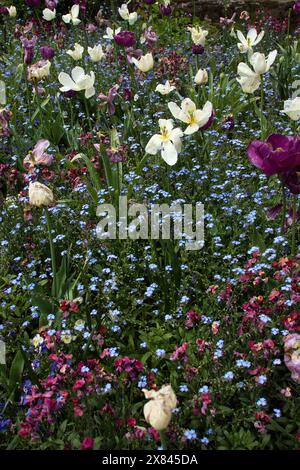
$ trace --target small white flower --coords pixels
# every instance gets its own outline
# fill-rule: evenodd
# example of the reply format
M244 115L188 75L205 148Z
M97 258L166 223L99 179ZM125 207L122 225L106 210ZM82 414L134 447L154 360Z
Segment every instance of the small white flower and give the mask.
M176 103L172 102L168 103L169 110L175 118L180 120L188 125L183 134L189 135L196 132L207 124L213 112L213 106L211 102L207 101L202 109L196 109L195 103L189 98L185 98L182 102L180 108Z
M154 155L161 151L161 155L165 162L171 166L176 163L178 158L178 154L181 150L181 138L183 135L182 129L178 128L173 129L173 120L160 119L159 122L160 130L161 134L156 134L151 137L145 149L146 153Z
M142 56L138 59L134 58L132 58L132 61L139 70L145 73L146 72L147 72L153 68L154 64L152 53L147 53L146 55Z
M199 69L194 79L194 82L198 85L206 84L208 81L208 74L206 70Z
M71 76L64 72L61 72L58 77L59 82L63 85L60 89L60 91L65 92L72 90L75 91L80 91L85 90L85 96L87 99L91 97L95 94L94 81L95 83L95 75L93 71L90 72L90 74L85 74L84 68L76 66L71 72Z
M284 107L283 111L291 120L296 121L300 119L300 97L295 97L297 98L286 100L284 103Z
M170 83L168 80L164 83L166 84L158 84L155 90L156 91L162 95L166 95L170 93L172 91L176 89L176 87L170 84Z
M52 10L48 8L45 8L43 11L43 19L47 21L52 21L56 16L56 9Z
M129 11L127 5L128 4L122 4L120 8L118 8L119 15L120 15L122 19L129 22L130 25L132 25L137 21L138 17L137 12L129 13Z
M78 18L80 9L79 5L76 4L72 6L71 11L67 14L62 16L63 21L68 24L71 22L72 22L72 24L76 26L77 25L82 21Z
M264 31L262 31L258 34L256 29L255 28L251 28L248 32L246 38L240 30L237 31L236 34L238 38L241 42L237 45L241 53L245 53L253 50L253 47L257 45L263 39L264 35Z
M71 49L65 52L74 60L77 61L82 59L82 54L83 56L84 49L80 44L76 43L75 42L74 48L72 51Z
M107 27L106 29L106 33L103 37L103 38L113 40L115 35L119 33L121 30L121 28L117 28L116 30L111 29L113 28Z
M89 47L88 48L88 53L90 57L93 62L98 62L102 60L105 56L102 46L99 44L100 45L95 45L93 48Z

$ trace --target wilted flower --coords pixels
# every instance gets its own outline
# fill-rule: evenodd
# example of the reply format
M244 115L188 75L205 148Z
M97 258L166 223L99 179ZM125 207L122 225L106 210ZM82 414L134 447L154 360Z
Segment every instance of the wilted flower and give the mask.
M240 41L241 42L237 45L241 53L245 53L253 50L253 47L257 45L263 39L264 35L264 31L262 31L258 34L256 29L255 28L251 28L248 32L246 38L240 30L236 31L237 36Z
M176 103L172 102L168 103L169 110L175 118L180 120L189 125L184 132L184 134L192 134L205 126L208 122L212 115L213 111L213 107L211 102L207 101L202 109L196 109L195 103L189 98L185 98L182 102L180 108Z
M129 11L127 5L128 4L122 4L120 8L118 8L119 15L120 15L122 19L126 20L131 25L133 25L137 20L138 19L137 12L135 12L129 13Z
M0 109L0 136L8 136L10 133L8 125L12 117L12 115L11 111L8 110L4 108L5 109Z
M231 18L224 17L220 17L220 25L226 27L230 27L234 25L235 21L236 13L237 12L233 13L233 14Z
M94 81L95 83L95 75L93 71L90 72L90 74L85 74L84 68L76 66L71 72L71 76L64 72L61 72L58 77L59 82L64 86L59 89L63 92L67 92L71 90L76 91L80 91L85 90L85 96L87 99L91 97L95 94Z
M156 91L162 95L166 95L170 93L172 91L176 89L176 87L170 84L169 80L168 80L164 83L166 84L158 84L155 90Z
M90 57L93 62L98 62L102 60L105 56L102 46L99 44L100 45L95 45L93 48L89 47L88 48L88 53Z
M154 64L152 53L147 53L147 54L142 56L138 59L132 58L132 61L139 70L145 73L149 71L153 68Z
M62 16L63 21L68 24L69 24L71 21L73 25L77 25L82 21L78 18L80 9L79 5L76 5L76 4L72 6L71 11L67 14Z
M128 47L132 47L135 43L136 39L135 40L135 35L133 32L127 31L123 31L116 33L113 38L114 38L115 42L120 46Z
M165 162L171 166L176 163L178 158L178 154L181 150L181 138L183 135L182 129L178 128L173 129L173 122L170 118L169 120L163 119L159 119L159 124L161 133L153 135L150 139L145 149L146 153L154 155L161 151L161 155Z
M284 107L283 112L289 116L289 118L293 120L294 121L296 121L300 119L300 97L297 97L291 100L286 100L284 103Z
M47 21L52 21L56 16L56 9L53 10L48 8L45 8L43 11L43 19Z
M244 20L248 21L250 18L250 17L249 13L245 10L241 12L240 16L240 20Z
M146 29L140 39L141 44L147 43L145 44L150 47L151 47L154 45L158 38L157 39L157 34L153 31L151 27L150 27Z
M30 171L34 168L35 165L39 165L48 166L52 164L54 157L51 155L46 153L47 148L51 145L49 141L45 139L40 139L36 144L33 149L25 158L23 162L25 168Z
M194 81L197 85L201 85L207 83L208 81L208 74L206 70L199 69L194 79Z
M110 115L114 114L115 110L115 107L113 102L117 94L118 88L119 90L119 85L117 84L110 88L107 96L103 94L99 94L98 97L103 103L108 105L108 110Z
M34 80L38 81L50 75L50 71L51 63L49 60L41 60L36 63L32 65L28 68L28 78L30 81Z
M292 374L292 378L295 382L300 383L300 334L288 334L284 339L284 361L286 366Z
M189 32L190 30L192 40L195 45L200 45L203 47L205 46L206 38L208 34L208 31L203 29L199 26L196 26L192 27L188 27Z
M300 167L300 138L298 137L273 134L265 141L255 140L249 145L247 151L248 157L251 163L262 171L268 176L284 173L295 170Z
M39 207L51 205L54 201L54 197L52 192L50 188L49 188L43 184L38 182L31 182L29 185L29 203L33 206Z
M76 61L81 60L84 50L84 49L80 44L76 43L75 42L74 49L72 50L67 50L66 53Z
M176 408L177 399L171 385L164 385L161 389L157 391L151 390L150 391L143 389L146 398L151 400L145 404L144 408L144 412L145 420L154 428L158 431L162 431L167 428L171 420L172 414L172 409Z

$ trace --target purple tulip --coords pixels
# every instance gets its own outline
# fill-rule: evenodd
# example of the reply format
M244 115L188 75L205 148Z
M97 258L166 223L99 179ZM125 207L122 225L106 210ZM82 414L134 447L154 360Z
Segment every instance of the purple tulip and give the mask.
M297 14L299 14L300 12L300 1L298 0L297 0L294 5L293 7L293 11Z
M132 47L135 43L135 35L133 32L127 31L122 31L117 34L114 37L115 42L120 46L128 47Z
M50 46L45 45L40 47L40 52L44 60L49 60L53 58L55 54L55 50Z
M268 176L290 172L294 171L298 168L300 168L300 138L295 136L294 137L275 134L268 137L267 142L255 140L248 147L247 151L248 157L252 164L263 171Z
M0 6L0 14L8 14L9 12L8 8L4 6Z
M58 4L58 0L45 0L45 7L50 9L51 10L57 9L56 8Z
M32 8L36 8L40 6L41 2L41 0L26 0L26 4L30 7Z
M204 52L204 48L203 46L199 44L200 45L193 44L192 49L192 53L197 55L198 54L203 54Z
M108 105L108 110L110 115L112 115L115 113L115 109L114 100L117 94L118 88L119 90L119 85L115 84L117 85L115 85L109 89L108 95L105 95L101 93L98 97L103 103Z
M172 8L171 8L170 4L163 4L159 7L161 14L163 14L165 16L170 16L172 12Z
M292 194L300 194L300 173L296 171L290 171L292 172L283 173L281 176L282 183L287 187ZM300 172L300 168L299 166L299 170Z
M148 5L154 4L156 0L144 0L144 3Z

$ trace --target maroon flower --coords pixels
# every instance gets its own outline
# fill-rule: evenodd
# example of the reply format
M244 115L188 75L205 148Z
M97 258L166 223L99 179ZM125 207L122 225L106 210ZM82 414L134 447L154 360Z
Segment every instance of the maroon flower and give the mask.
M94 439L90 437L85 437L82 442L81 445L81 450L92 450L93 448L94 443Z
M161 13L165 16L170 16L172 12L172 9L170 4L161 4L159 8Z
M199 44L200 45L193 44L192 49L192 53L197 55L199 54L203 54L204 52L204 48L203 46Z
M120 46L129 47L133 47L135 43L136 39L135 40L135 35L133 32L127 31L122 31L117 34L114 37L115 42Z
M0 6L0 14L8 14L9 12L8 8L4 6Z
M199 129L204 130L206 130L210 128L214 120L215 116L215 112L216 111L212 110L212 113L208 121L204 126Z
M293 11L297 14L300 13L300 0L297 0L294 5L293 7Z
M26 4L30 7L32 8L36 8L40 6L41 1L39 0L26 0Z
M281 175L281 179L284 185L289 189L292 194L300 194L300 167L298 169L299 171L294 171L284 173Z
M267 142L255 140L248 147L247 151L248 157L252 164L263 171L268 176L290 172L294 171L298 168L300 168L300 138L295 136L291 137L277 134L273 134L265 141Z
M46 46L48 45L40 47L40 51L43 59L46 60L52 59L53 58L55 54L55 50L50 46Z
M156 0L144 0L144 3L148 5L154 4Z

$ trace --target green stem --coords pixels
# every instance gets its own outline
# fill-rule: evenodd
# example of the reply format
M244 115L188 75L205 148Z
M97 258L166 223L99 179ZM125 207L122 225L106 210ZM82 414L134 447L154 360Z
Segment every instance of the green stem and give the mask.
M163 450L167 450L167 440L166 436L165 431L161 431L159 432L160 436L161 445L163 449Z
M281 230L282 234L284 233L284 229L286 213L286 198L285 187L283 183L282 184L282 198L283 210L282 221Z

